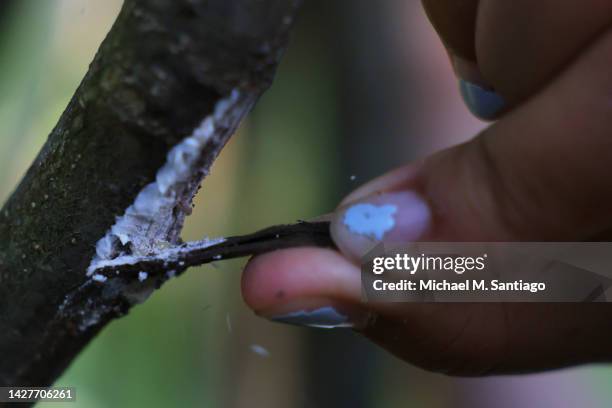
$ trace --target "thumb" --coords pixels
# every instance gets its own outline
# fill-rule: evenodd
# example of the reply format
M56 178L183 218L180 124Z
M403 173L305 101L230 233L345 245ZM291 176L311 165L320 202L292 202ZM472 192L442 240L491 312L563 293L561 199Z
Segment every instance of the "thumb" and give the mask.
M612 224L610 205L612 201L612 184L606 176L612 155L609 130L612 126L609 97L612 81L609 72L612 32L609 32L561 75L551 85L468 142L436 154L419 163L398 169L364 186L347 197L336 212L332 225L332 233L343 254L357 260L375 241L384 240L402 242L418 240L479 241L514 241L518 240L575 241L606 237Z
M612 200L612 185L606 176L612 155L609 130L612 126L610 111L610 92L612 81L609 73L612 32L608 31L546 88L469 142L437 154L421 163L397 170L369 184L347 197L335 219L332 230L340 249L352 258L362 255L366 242L376 236L372 231L360 232L365 226L350 225L356 218L347 216L348 203L373 200L372 205L389 205L396 210L394 229L387 223L387 238L409 240L415 239L472 241L535 240L583 240L606 236L612 223L609 204ZM410 199L405 195L397 202L400 196L387 194L399 191L410 192ZM371 207L360 206L348 215L353 216Z
M523 215L523 208L530 208L530 212L539 213L534 206L544 204L531 202L533 196L528 189L513 181L511 186L507 176L501 174L495 165L505 158L491 157L493 153L484 146L487 135L483 134L474 140L439 153L420 162L397 169L365 185L345 198L332 216L331 234L341 252L356 263L369 251L381 242L406 243L417 241L509 241L539 237L550 234L546 231L546 221L540 217L537 224ZM538 170L533 167L534 178ZM537 160L532 167L539 166ZM514 171L511 177L517 176Z

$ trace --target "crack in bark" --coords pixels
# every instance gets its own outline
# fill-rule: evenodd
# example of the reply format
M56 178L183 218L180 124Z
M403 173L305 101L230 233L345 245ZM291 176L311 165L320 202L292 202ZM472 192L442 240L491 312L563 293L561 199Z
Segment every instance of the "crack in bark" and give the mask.
M235 131L243 117L248 113L259 96L255 93L244 94L234 89L230 94L216 103L213 113L207 116L196 129L168 152L166 163L157 171L155 180L140 191L135 200L96 245L96 255L88 268L88 275L91 275L97 264L124 254L145 255L155 252L159 249L179 242L184 219L191 211L192 201L201 183L224 144Z

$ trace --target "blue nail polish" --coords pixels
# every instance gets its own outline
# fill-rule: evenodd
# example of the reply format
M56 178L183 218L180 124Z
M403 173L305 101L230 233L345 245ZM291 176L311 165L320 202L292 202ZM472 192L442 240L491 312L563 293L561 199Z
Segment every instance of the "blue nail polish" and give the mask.
M487 120L494 119L499 112L504 108L505 102L503 98L493 90L489 90L471 82L460 79L459 84L461 94L469 110L476 116L482 119Z
M319 328L325 328L329 329L334 328L350 328L354 325L349 321L348 317L338 312L335 308L327 306L313 310L302 310L274 317L270 319L277 322L296 325Z

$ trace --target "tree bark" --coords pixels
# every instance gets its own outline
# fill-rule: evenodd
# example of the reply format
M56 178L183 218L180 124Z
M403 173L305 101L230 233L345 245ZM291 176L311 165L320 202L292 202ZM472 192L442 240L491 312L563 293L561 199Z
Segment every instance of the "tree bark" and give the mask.
M180 185L165 229L145 238L153 245L160 241L174 245L180 245L180 229L199 184L216 156L240 121L271 82L298 5L296 0L126 0L116 21L92 63L88 72L35 161L3 208L0 217L0 382L2 386L42 386L52 383L86 344L112 319L124 315L147 289L121 279L111 279L104 285L98 284L85 274L96 253L96 245L144 188L156 179L156 172L165 164L168 151L189 135L231 95L239 95L201 150L189 180Z

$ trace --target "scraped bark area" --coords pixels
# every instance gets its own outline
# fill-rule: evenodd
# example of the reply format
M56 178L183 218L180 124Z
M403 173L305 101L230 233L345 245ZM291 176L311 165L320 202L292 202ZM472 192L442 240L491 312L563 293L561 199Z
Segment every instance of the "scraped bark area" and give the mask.
M126 255L117 257L111 260L97 263L97 267L92 275L94 280L103 284L111 279L121 279L125 281L133 281L137 279L142 282L147 279L165 280L175 276L187 267L201 265L221 260L247 256L252 256L279 249L303 246L330 248L336 248L330 234L330 222L308 222L302 221L295 224L273 226L250 234L219 239L188 242L142 256Z
M198 149L188 175L175 184L161 223L153 234L148 230L145 245L180 244L180 231L198 186L222 147L260 95L270 85L298 5L295 0L126 0L121 12L91 65L88 72L35 161L0 213L0 385L44 385L52 383L93 336L112 319L122 315L152 290L146 283L111 279L103 285L97 284L85 273L97 255L96 247L146 187L157 181L159 171L170 159L169 152L202 126L206 117L214 117L217 127ZM115 247L109 256L130 255L131 248L118 240L110 240ZM215 111L229 99L234 104L218 119Z

